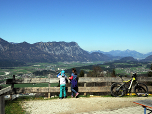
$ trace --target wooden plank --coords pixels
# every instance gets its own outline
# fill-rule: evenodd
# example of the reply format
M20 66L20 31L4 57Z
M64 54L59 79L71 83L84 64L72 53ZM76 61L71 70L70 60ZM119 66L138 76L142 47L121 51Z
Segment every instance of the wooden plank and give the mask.
M50 78L49 83L59 83L59 78Z
M148 91L151 92L152 92L152 86L146 86L148 87Z
M5 94L7 92L8 92L12 90L11 86L4 88L0 90L0 95Z
M45 87L29 87L25 88L15 88L17 93L40 93L38 92L44 93L42 92L46 93L45 92L47 93L48 92L52 93L50 92L60 92L60 87L49 87L51 88ZM86 88L82 87L79 87L79 92L110 92L110 87L84 87ZM71 92L71 87L68 87L68 92Z
M5 114L5 102L4 95L1 95L0 98L0 114Z
M50 92L48 92L48 98L50 98ZM52 83L48 83L48 87L50 88L50 84ZM50 73L48 76L48 77L50 81Z
M25 78L19 81L17 80L15 80L15 83L49 83L49 78Z
M91 82L122 82L122 79L125 81L127 81L131 79L132 78L124 77L121 79L120 77L82 77L80 78L79 78L78 82L82 83L83 82L88 82L86 83ZM152 81L152 77L146 77L142 78L144 77L141 77L137 78L137 81L140 82L151 82Z
M84 84L84 88L86 88L86 81ZM87 77L87 74L84 74L84 77ZM85 91L84 96L86 96L87 95Z
M117 77L80 77L78 81L80 83L84 83L99 82L122 82L121 78ZM51 79L47 78L25 78L21 79L15 79L15 83L17 84L24 83L58 83L59 81L59 79L57 78L49 78ZM139 82L150 82L152 81L152 77L145 77L147 78L138 77L137 80ZM123 80L127 81L128 80L131 78L123 77Z
M19 93L42 93L45 92L43 93L47 92L45 93L50 92L58 92L60 88L61 87L49 87L51 88L47 87L27 87L23 88L15 88L16 92Z
M79 92L110 92L110 87L105 87L107 86L103 87L79 87Z
M50 81L51 83L57 83L59 79L56 78L51 78L51 80L49 78L23 78L23 79L15 79L15 82L16 84L22 84L22 83L49 83ZM52 80L52 81L51 81Z
M27 87L23 88L15 88L16 92L19 93L38 93L41 92L39 93L43 92L41 93L45 92L43 93L47 92L45 93L50 92L50 93L53 92L60 92L60 87ZM79 92L110 92L110 90L111 86L103 86L101 87L77 87L79 88ZM152 87L150 86L148 86L149 92L152 92ZM71 92L71 87L68 87L68 92ZM134 88L133 88L131 92L134 92Z

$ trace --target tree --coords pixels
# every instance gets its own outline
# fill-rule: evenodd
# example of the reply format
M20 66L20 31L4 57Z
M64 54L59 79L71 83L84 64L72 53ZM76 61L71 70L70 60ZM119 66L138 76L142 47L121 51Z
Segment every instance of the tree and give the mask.
M100 76L101 72L103 71L101 67L99 66L93 66L93 69L94 77L96 77Z
M148 77L152 77L152 65L151 63L150 71L148 73Z
M114 77L116 77L115 69L113 69L111 76Z
M89 71L87 74L87 77L94 77L94 72L93 71Z
M0 90L3 89L2 85L1 87L0 85Z
M78 76L79 77L84 77L84 72L85 71L81 70Z

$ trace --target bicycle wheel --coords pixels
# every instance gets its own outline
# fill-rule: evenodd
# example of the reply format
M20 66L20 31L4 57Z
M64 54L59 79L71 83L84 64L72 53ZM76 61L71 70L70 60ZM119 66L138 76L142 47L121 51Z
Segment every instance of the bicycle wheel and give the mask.
M144 97L148 96L148 88L146 84L142 83L137 83L134 88L134 90L135 94L139 97Z
M125 93L125 87L121 85L123 84L117 83L113 83L111 86L111 95L115 97L120 97L124 95Z

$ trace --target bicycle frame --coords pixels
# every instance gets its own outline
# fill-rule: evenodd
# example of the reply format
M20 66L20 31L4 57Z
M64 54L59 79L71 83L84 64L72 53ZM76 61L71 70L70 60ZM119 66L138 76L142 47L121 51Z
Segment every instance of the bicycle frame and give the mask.
M126 95L127 93L130 93L132 88L132 85L135 80L137 82L135 77L133 77L129 80L128 81L125 81L122 79L122 77L119 76L122 80L123 84L118 88L118 90L123 86L126 85L128 82L130 82L130 84L128 88L125 87L127 89L127 91L125 90L126 91ZM129 91L128 91L129 90Z

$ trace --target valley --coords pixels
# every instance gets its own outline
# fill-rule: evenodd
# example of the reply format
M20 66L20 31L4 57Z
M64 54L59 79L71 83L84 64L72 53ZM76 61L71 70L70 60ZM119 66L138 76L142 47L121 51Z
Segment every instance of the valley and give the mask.
M65 70L70 69L74 67L80 67L84 66L93 65L101 64L104 62L102 61L97 61L95 62L66 62L50 63L27 63L26 66L18 67L5 67L7 68L2 67L0 70L0 82L4 82L7 79L11 79L14 74L16 76L14 77L19 79L23 78L47 78L49 73L50 75L51 73L51 78L56 77L57 73L59 73L62 69ZM69 73L66 73L66 75L69 75ZM4 83L3 83L1 84L6 84Z
M93 66L100 66L102 70L105 74L114 70L116 75L120 74L123 75L127 75L129 76L131 72L136 72L136 73L141 75L143 74L147 74L150 70L151 62L137 62L133 61L123 62L115 62L117 61L109 62L97 61L95 62L67 62L49 63L27 63L26 66L19 67L3 68L0 69L0 81L2 82L6 80L7 79L12 78L13 75L17 76L15 77L20 79L23 78L47 78L49 73L50 75L51 73L51 78L54 78L61 70L65 70L66 71L66 75L69 76L71 73L71 68L76 68L78 73L79 74L82 69L85 72L83 73L87 73L92 70Z

